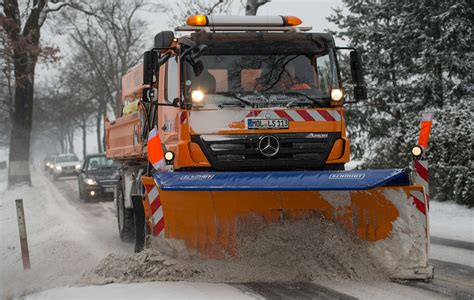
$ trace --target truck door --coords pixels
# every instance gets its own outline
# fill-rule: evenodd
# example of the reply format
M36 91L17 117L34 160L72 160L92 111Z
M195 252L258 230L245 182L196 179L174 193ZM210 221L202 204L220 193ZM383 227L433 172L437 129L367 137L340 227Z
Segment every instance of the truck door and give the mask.
M179 75L178 60L177 56L172 56L160 69L160 87L158 102L163 103L172 104L180 101L179 82ZM178 136L178 128L177 119L179 111L179 107L167 106L159 106L158 115L158 125L161 138L163 143L167 144L167 147L176 144Z

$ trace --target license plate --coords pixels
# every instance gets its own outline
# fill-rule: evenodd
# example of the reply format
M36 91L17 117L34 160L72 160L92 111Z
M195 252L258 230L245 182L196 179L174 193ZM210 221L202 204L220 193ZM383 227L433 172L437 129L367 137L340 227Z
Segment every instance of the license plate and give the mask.
M247 118L246 120L246 124L248 129L288 129L289 127L289 123L287 119L274 119L252 118Z
M109 188L105 188L105 192L107 193L111 193L114 192L115 188L111 187L107 187Z

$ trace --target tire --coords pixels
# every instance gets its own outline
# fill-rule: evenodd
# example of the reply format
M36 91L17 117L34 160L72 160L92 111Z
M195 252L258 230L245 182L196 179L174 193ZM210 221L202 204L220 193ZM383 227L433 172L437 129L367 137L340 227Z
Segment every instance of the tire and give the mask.
M135 235L135 229L134 214L133 209L129 209L125 208L125 201L123 193L123 185L121 179L117 184L117 199L116 203L117 215L117 220L119 235L122 240L128 242L134 241Z
M147 231L145 219L145 215L141 196L133 196L132 199L134 209L135 227L135 253L138 253L144 250L145 246Z

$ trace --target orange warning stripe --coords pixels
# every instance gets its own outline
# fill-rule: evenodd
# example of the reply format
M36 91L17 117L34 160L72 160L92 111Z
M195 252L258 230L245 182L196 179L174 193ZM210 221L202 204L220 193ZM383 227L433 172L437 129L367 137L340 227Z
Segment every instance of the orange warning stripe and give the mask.
M423 114L421 124L420 134L418 142L418 145L422 146L424 149L428 148L428 141L431 129L432 123L432 118L433 114L429 113L427 114Z
M166 164L164 157L164 153L162 144L156 127L149 132L147 144L148 150L148 159L155 169L158 170Z

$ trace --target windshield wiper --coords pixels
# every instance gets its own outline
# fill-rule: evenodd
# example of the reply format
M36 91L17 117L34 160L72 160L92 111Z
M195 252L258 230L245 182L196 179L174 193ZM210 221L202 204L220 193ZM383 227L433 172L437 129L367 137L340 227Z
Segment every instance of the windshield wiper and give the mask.
M222 103L217 106L221 108L225 106L236 105L240 105L241 107L245 107L245 105L252 106L253 104L252 102L244 99L240 97L233 93L219 93L216 95L222 95L230 98L235 99L241 102L243 104L227 103Z
M239 102L234 102L236 103L222 103L218 105L219 108L223 108L226 107L231 106L243 108L246 106L244 104Z
M306 100L309 100L318 107L324 107L317 101L325 100L327 99L322 98L315 98L308 95L304 93L295 91L287 91L283 92L279 92L269 93L264 93L266 94L277 95L282 94L280 95L291 96L302 96L306 98ZM287 107L291 106L291 104L300 102L304 102L300 100L293 100L295 101L291 101L286 105Z

